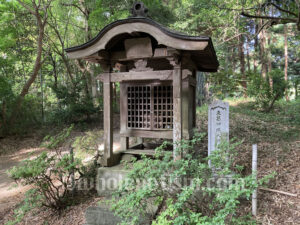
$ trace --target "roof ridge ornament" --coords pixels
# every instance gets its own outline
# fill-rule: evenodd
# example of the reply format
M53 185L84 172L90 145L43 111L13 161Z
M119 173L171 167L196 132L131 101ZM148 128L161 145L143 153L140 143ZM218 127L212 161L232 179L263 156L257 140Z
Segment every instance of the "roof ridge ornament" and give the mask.
M148 8L145 6L143 2L135 2L133 5L133 6L130 11L131 11L131 17L147 17L148 12Z

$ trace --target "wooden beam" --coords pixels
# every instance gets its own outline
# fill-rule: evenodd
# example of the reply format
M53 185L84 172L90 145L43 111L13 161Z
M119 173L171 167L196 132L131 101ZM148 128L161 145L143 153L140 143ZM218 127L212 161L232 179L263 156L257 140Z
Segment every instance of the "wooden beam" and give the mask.
M156 80L154 79L161 80L172 80L172 70L165 70L163 71L153 71L133 72L123 72L111 73L111 82L118 82L132 80ZM102 81L104 80L104 76L101 74L96 77L96 78Z
M151 57L153 56L151 39L148 37L143 37L145 38L140 38L126 39L124 42L124 44L126 52L126 57L127 59L132 58Z
M120 136L123 137L134 137L151 138L160 138L171 139L173 138L173 134L172 130L158 130L160 131L154 130L155 131L149 130L141 130L127 129L126 131L120 132Z
M111 75L111 82L118 82L134 80L173 80L173 70L162 70L160 71L153 71L133 72L118 72L110 73ZM186 69L187 70L182 70L182 79L184 79L190 76L192 76L192 72L191 71ZM97 76L96 79L100 80L100 81L104 82L105 73Z
M133 60L146 59L155 59L168 58L172 58L174 54L179 54L179 51L176 50L171 48L157 48L154 50L154 54L152 54L152 48L150 45L151 49L151 55L149 52L146 54L140 55L134 54L126 55L126 51L113 51L109 53L107 52L102 50L93 54L89 56L84 57L84 59L89 61L93 60L94 61L109 60L109 59L115 62L129 61ZM139 49L141 53L144 50ZM133 39L128 39L131 40Z
M154 156L155 154L155 149L145 149L147 150L143 149L127 149L123 152L121 153L125 154L124 153L126 154L139 155Z

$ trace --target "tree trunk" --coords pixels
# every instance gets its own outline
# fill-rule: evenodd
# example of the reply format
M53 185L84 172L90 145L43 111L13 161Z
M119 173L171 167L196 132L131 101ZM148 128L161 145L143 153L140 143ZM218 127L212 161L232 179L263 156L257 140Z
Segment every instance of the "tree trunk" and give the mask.
M244 46L244 39L242 35L240 35L238 39L239 39L239 48L238 46L239 54L240 66L241 80L242 78L241 84L243 88L243 93L244 97L247 97L247 85L245 71L245 63Z
M86 91L85 89L87 96L88 94L88 97L92 98L92 93L91 76L91 71L88 70L88 66L85 64L87 63L85 63L78 59L77 61L76 59L76 64L78 68L79 68L83 75L85 79L86 83Z
M57 78L56 62L51 53L50 54L50 58L52 63L53 69L54 83L54 87L57 88L58 79Z
M278 100L278 99L280 95L280 93L277 93L274 97L268 108L265 110L267 113L270 112L273 107L276 100Z
M272 72L272 59L270 46L267 50L266 48L267 52L267 56L268 66L268 74L269 84L272 90L273 86L273 79L270 73ZM268 46L272 45L271 44L271 33L267 33Z
M22 90L17 99L13 110L10 118L9 125L12 126L15 122L17 116L24 100L24 98L28 92L30 87L35 80L41 67L42 63L42 54L43 50L42 48L43 44L44 30L47 18L45 15L45 20L43 23L39 9L35 4L35 9L30 12L36 17L38 28L37 52L37 54L32 74L23 87ZM23 7L30 11L30 9ZM19 1L22 5L24 4ZM48 6L47 8L44 10L47 10Z
M2 126L1 125L0 128L2 127L2 130L5 132L6 130L6 113L7 109L6 102L7 101L3 100L2 105L2 111L1 109L2 113Z
M78 60L78 65L79 65L81 70L84 74L86 80L87 88L87 93L89 93L89 96L93 101L94 106L97 105L95 101L94 102L95 97L97 97L93 95L93 89L96 88L92 86L95 85L95 84L92 77L94 73L93 68L91 68L89 64L85 62L82 62ZM90 41L88 40L92 39L91 30L88 22L89 20L90 11L87 5L85 0L79 0L79 6L76 7L80 10L83 15L84 19L84 27L85 37L85 41Z
M70 65L69 62L69 61L66 57L64 53L62 53L61 56L64 63L69 77L71 82L72 86L75 87L75 83L74 78L72 74L72 70ZM64 52L64 49L63 50Z
M197 106L201 106L206 102L208 102L208 95L206 89L206 80L205 73L203 72L197 72L196 79L197 83L196 90L196 102Z
M258 38L259 37L255 36L254 44L254 48L253 63L253 68L255 74L257 71L257 59L258 43ZM259 32L258 31L258 25L256 25L255 28L255 33Z
M235 72L236 68L235 52L235 48L232 48L231 61L232 65L232 69L233 73Z
M266 79L267 77L267 62L265 49L266 43L266 38L265 29L263 28L260 33L259 36L260 42L259 40L260 52L261 69L261 73L262 77ZM261 28L263 25L263 21L261 18L259 21L259 27Z
M272 62L270 57L268 57L268 68L269 74L272 70ZM268 76L269 82L269 84L272 90L273 87L273 79L271 75Z
M288 82L288 43L287 38L288 32L287 25L284 25L284 52L285 60L284 75L285 81ZM287 102L289 99L287 87L285 91L285 96Z
M250 52L249 54L250 50L250 38L247 38L247 42L246 46L247 50L246 48L247 52L247 69L249 73L251 71L250 58L250 54L249 56Z

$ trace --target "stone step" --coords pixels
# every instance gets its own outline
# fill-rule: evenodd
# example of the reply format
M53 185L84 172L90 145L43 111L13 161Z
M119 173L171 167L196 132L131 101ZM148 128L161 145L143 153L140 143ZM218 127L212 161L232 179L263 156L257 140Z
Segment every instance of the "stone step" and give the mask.
M114 213L109 210L110 209L99 207L88 207L85 213L85 218L86 222L85 225L116 225L120 223L121 223L121 219L118 217L114 215Z
M118 187L121 181L125 179L128 172L124 169L122 165L117 165L119 166L109 167L102 167L98 168L96 180L96 188L99 196L104 197L110 197L112 194Z
M87 222L83 225L116 225L121 223L123 221L111 211L107 205L102 205L101 203L101 206L99 206L95 207L95 206L87 208L86 212L85 213L85 220ZM150 220L151 216L149 213L148 217L141 218L139 224L142 225L150 224Z

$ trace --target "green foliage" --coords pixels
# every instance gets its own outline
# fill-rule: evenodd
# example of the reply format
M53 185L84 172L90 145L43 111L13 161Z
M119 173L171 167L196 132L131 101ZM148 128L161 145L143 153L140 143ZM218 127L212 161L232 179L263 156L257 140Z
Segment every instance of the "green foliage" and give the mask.
M278 122L284 123L290 125L294 126L292 125L300 126L300 100L298 97L298 99L291 101L287 102L282 100L277 103L278 110L274 113L277 113L274 116Z
M7 109L8 105L10 105L14 98L10 82L5 78L4 77L0 77L0 118L0 133L6 131L7 127Z
M75 158L70 154L64 154L58 150L54 153L48 153L44 152L35 158L33 159L27 159L23 161L21 165L13 167L12 169L8 171L11 178L24 185L33 185L38 194L42 196L39 200L40 204L58 210L60 210L71 204L70 199L71 194L72 178L76 174L74 173L81 174L85 169L82 165L81 160ZM55 137L46 137L49 142L45 144L50 148L57 149L61 144L64 141L69 137L70 133L73 128L73 124L70 127L64 130Z
M219 99L223 99L228 97L232 97L241 95L242 91L241 89L240 91L239 74L237 74L232 71L222 71L217 73L216 73L212 76L208 76L209 81L211 85L210 90L213 94L213 95Z
M272 72L268 74L272 81L272 86L270 85L270 81L268 78L264 78L259 74L255 73L249 74L249 78L248 92L249 96L254 97L256 101L256 102L263 110L269 112L272 108L274 103L278 100L283 97L287 84L284 79L284 76L282 71L278 69L277 69L272 71Z
M9 221L4 225L14 225L22 222L22 220L26 214L27 213L33 209L41 206L42 195L41 197L40 193L39 195L36 189L30 189L25 193L25 197L24 199L20 204L14 211L14 220L10 221Z
M52 90L54 91L59 102L59 108L53 113L51 121L62 122L72 122L80 120L84 117L86 119L90 119L91 114L96 113L99 109L94 106L92 98L84 92L85 85L86 85L84 80L80 80L76 87L72 87L68 86L60 85L56 87L52 85Z
M0 77L0 130L5 133L11 133L22 134L26 132L28 127L32 127L41 123L41 111L40 102L38 98L32 94L28 94L24 99L21 109L16 116L16 120L15 124L8 126L9 119L11 115L16 102L16 98L12 90L11 82L8 81L2 77Z
M88 1L90 7L92 11L89 18L89 23L92 27L96 29L94 35L97 35L100 29L106 25L120 19L127 19L130 15L129 9L130 9L135 1L133 0L127 1L122 4L118 1L114 0L103 0L102 1L98 1L95 5ZM175 22L175 18L171 8L165 3L158 0L144 0L143 2L147 7L149 12L148 15L151 18L165 25Z
M41 147L45 147L50 149L54 149L57 148L66 141L66 139L70 136L72 129L73 131L74 125L73 123L71 126L64 129L59 133L53 136L49 135L45 136L42 144Z
M37 193L43 196L39 200L42 205L58 210L60 210L64 208L70 204L70 199L71 193L70 189L71 183L71 175L75 172L79 172L81 168L81 164L80 160L76 159L73 160L71 155L58 153L56 154L48 154L44 152L34 159L26 159L20 166L14 167L9 171L10 177L23 185L33 185L37 191Z
M82 136L80 136L76 137L72 145L74 148L76 157L80 158L81 159L85 159L90 156L95 156L97 159L98 155L98 145L100 142L101 137L103 137L103 132L102 130L100 131L92 131L84 132L86 133Z
M20 110L17 115L15 124L10 129L12 130L9 132L14 133L21 134L26 132L26 129L40 125L42 122L42 116L40 99L38 98L33 94L29 94L25 96L23 103ZM15 105L15 100L11 105L9 109L9 113L11 114L13 109Z
M238 173L240 166L233 166L234 155L237 144L232 144L224 143L219 146L219 150L214 151L210 157L203 160L200 156L193 151L195 144L202 138L199 136L190 141L183 141L177 153L183 153L184 158L174 161L171 152L162 152L168 143L165 143L157 149L154 159L144 157L139 161L133 162L132 168L128 175L128 179L121 184L112 201L112 210L123 219L124 224L137 224L138 221L147 214L147 207L151 204L156 205L158 209L152 220L152 224L239 224L250 224L254 222L245 217L240 217L235 213L243 198L249 199L252 192L258 185L267 181L271 177L266 177L257 183L252 176L243 177ZM219 179L228 182L224 187L218 186ZM208 160L211 160L212 168L216 168L214 174L207 164ZM232 178L236 182L230 182ZM182 186L183 183L188 184Z
M92 84L90 76L98 74L102 68L84 62L82 67L78 66L77 61L67 59L65 48L82 44L96 36L100 30L110 23L130 16L129 10L135 1L131 0L121 2L116 0L104 0L98 1L90 0L66 2L62 0L52 1L49 11L47 24L45 28L45 36L43 50L43 64L39 75L31 86L24 105L21 109L16 124L7 128L12 129L14 133L25 132L29 128L45 122L54 123L74 122L80 120L88 119L101 108L102 99L93 99L90 91ZM254 28L258 21L244 18L240 14L243 9L253 13L253 9L261 8L261 4L254 1L188 0L181 1L175 0L161 1L157 0L143 0L149 11L149 17L167 27L193 35L203 35L212 37L220 64L219 72L208 76L210 84L210 89L216 97L220 98L241 96L243 90L240 85L244 78L237 71L241 70L240 53L238 48L240 37L244 41L246 66L249 62L249 69L260 68L259 49L253 46L254 42L252 38L256 32ZM3 92L11 91L9 97L5 97L6 105L6 116L0 111L0 120L4 117L9 120L16 99L31 74L36 56L37 27L35 18L16 1L0 0L0 106L3 107ZM270 38L265 45L265 53L271 61L272 68L284 68L284 42L282 26L275 26L271 29L267 27ZM295 28L290 23L288 38L288 54L289 58L288 71L289 82L296 91L295 95L299 95L299 35L289 32ZM261 106L270 100L275 94L265 90L258 98ZM297 12L294 2L289 2L281 7ZM267 9L261 13L268 13L271 5L263 4ZM115 111L119 110L117 100L113 107ZM273 8L277 17L283 13ZM2 78L7 84L4 91ZM292 92L290 86L288 93ZM259 45L260 38L256 41ZM103 91L99 86L99 92Z
M0 3L0 9L1 13L0 18L0 49L8 49L16 44L17 35L17 31L14 26L9 26L9 24L7 24L7 21L9 21L13 20L13 14L10 13L10 10L15 7L13 6L16 5L12 2L8 2L4 0L1 0Z
M0 77L0 103L3 103L3 101L8 99L13 96L13 94L10 82L4 77Z

